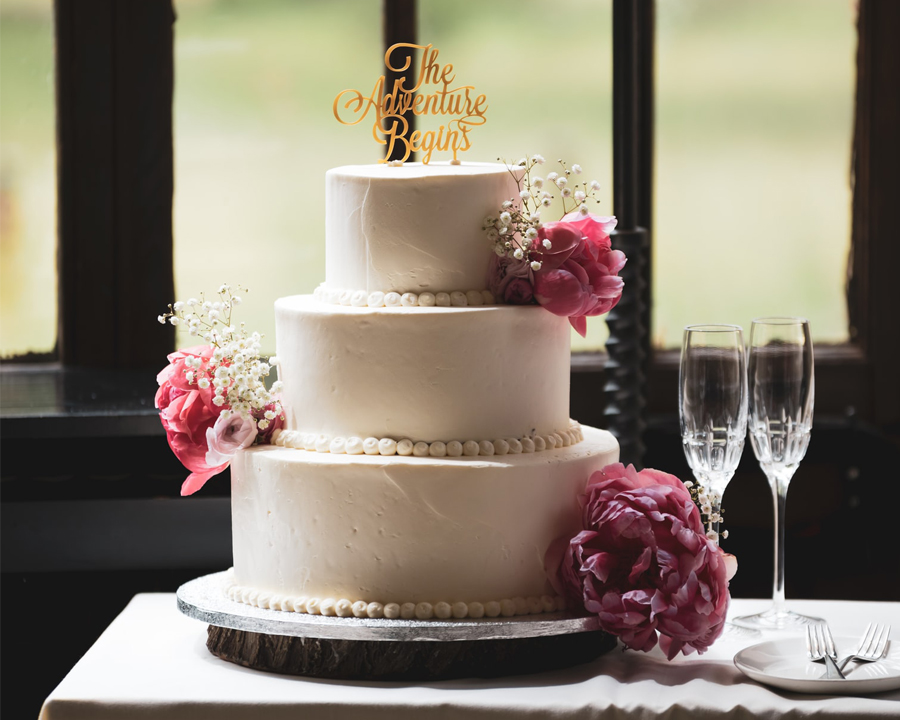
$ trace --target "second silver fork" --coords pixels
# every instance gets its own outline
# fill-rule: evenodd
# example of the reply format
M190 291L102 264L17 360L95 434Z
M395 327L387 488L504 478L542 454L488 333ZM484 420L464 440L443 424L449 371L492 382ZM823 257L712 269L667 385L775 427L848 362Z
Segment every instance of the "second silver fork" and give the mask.
M891 630L891 626L886 624L870 623L859 642L856 652L840 661L837 665L842 672L851 661L866 662L875 662L881 659L886 653Z

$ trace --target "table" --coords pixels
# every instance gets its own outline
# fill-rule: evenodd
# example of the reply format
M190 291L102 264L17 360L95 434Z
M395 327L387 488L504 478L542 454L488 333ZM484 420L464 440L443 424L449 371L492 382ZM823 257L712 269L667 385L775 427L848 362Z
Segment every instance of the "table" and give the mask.
M900 717L900 690L866 697L822 697L775 691L745 678L731 663L735 651L760 639L721 639L703 656L680 657L668 664L658 649L648 654L615 650L589 664L550 673L488 680L472 679L415 684L335 681L279 676L246 669L215 658L205 649L206 625L179 614L173 594L139 594L123 611L45 701L40 720L129 720L170 720L214 718L218 720L309 718L384 720L536 718L570 719L607 718L797 718ZM890 622L900 632L900 604L835 601L791 601L791 609L828 619L836 635L858 635L868 621ZM770 600L733 600L733 616L765 610Z

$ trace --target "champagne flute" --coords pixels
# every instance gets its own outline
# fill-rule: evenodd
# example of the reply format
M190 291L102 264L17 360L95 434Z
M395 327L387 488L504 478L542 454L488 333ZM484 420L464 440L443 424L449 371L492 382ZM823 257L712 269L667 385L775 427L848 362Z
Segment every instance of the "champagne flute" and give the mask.
M807 319L788 317L759 318L752 322L748 365L750 401L750 438L754 453L768 479L773 494L775 523L773 607L759 614L736 618L735 622L743 626L761 629L793 629L820 620L792 612L786 608L784 586L785 504L789 484L808 447L813 416L814 388L813 348Z
M680 365L679 386L680 425L684 452L694 476L706 495L705 513L708 519L708 536L718 544L722 496L739 463L746 437L748 404L746 362L741 327L733 325L694 325L685 327Z

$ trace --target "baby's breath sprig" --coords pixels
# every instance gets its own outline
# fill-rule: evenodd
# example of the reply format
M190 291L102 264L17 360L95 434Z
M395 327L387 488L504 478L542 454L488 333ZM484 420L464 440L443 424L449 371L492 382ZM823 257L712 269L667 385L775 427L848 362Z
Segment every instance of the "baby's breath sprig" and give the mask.
M707 537L717 543L720 537L726 539L729 533L726 529L719 533L718 529L723 520L723 511L721 507L721 499L716 492L709 489L698 483L688 480L683 483L690 493L692 499L699 509L701 515L701 519L707 527ZM714 512L713 507L719 507L718 512Z
M558 160L563 172L551 172L544 178L536 174L536 166L546 163L541 154L523 158L513 165L506 163L518 189L518 196L504 201L497 217L489 216L484 219L483 229L493 246L494 252L501 257L505 256L529 263L533 271L541 270L541 262L531 257L533 253L552 249L551 240L539 238L542 225L541 212L551 205L556 196L547 188L554 187L562 196L563 216L576 211L584 217L590 213L586 202L593 200L600 202L596 197L601 185L595 180L589 183L585 181L570 184L569 177L583 173L579 164L568 166L562 159ZM524 167L524 173L518 174L513 170Z
M207 301L202 293L199 299L193 297L184 302L179 301L169 305L168 311L157 318L160 323L186 328L191 335L202 337L212 348L211 357L189 356L184 361L186 381L202 390L213 388L214 396L212 402L223 409L220 414L227 417L234 413L251 417L255 420L260 431L265 431L276 417L283 416L283 409L277 394L283 389L280 381L275 381L268 390L263 379L269 375L273 360L267 361L260 357L262 335L256 332L248 333L242 321L236 328L232 321L232 312L242 301L241 295L235 293L230 285L224 284L218 290L216 301ZM236 292L247 293L248 289L237 285Z

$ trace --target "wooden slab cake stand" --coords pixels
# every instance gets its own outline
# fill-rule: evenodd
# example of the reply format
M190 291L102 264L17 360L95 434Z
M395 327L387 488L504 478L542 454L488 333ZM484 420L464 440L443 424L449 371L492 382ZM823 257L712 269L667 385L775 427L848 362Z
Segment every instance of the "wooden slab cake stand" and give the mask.
M258 608L228 599L226 592L230 573L222 572L197 578L181 586L176 593L179 610L187 616L208 623L207 649L218 658L250 668L285 674L351 680L429 680L468 677L495 677L553 670L588 662L616 646L615 638L599 629L597 618L555 613L505 618L418 620L326 617Z

